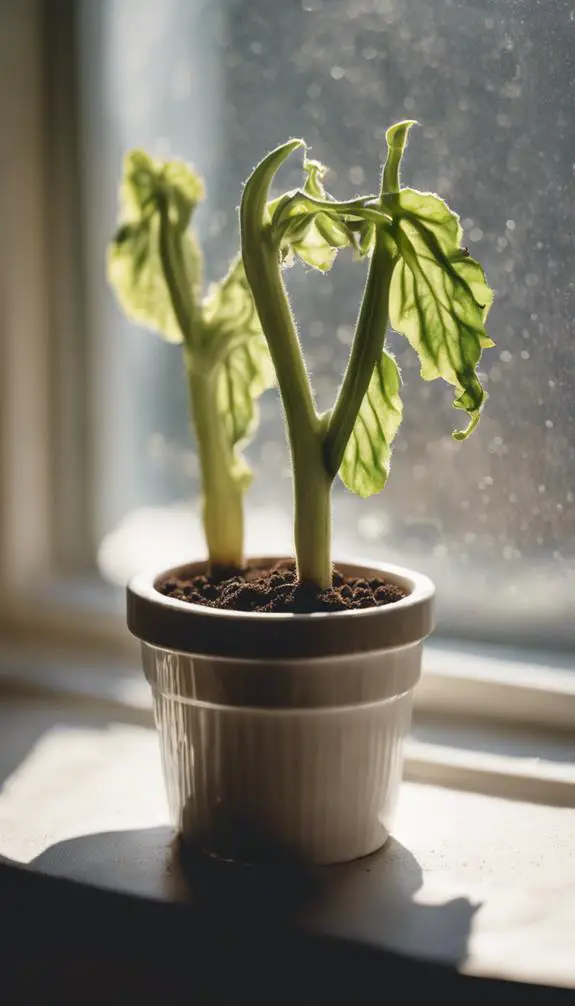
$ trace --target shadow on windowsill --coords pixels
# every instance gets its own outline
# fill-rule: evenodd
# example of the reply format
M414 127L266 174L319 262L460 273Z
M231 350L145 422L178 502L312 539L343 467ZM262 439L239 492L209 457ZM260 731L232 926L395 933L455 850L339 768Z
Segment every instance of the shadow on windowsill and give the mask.
M415 899L425 880L419 863L406 847L392 838L383 849L366 858L338 866L309 869L287 859L282 865L244 866L183 854L169 827L93 834L54 844L29 864L35 871L123 893L187 906L206 933L212 932L215 939L252 940L282 930L338 939L458 967L465 960L473 919L479 906L460 896L438 904L418 904Z

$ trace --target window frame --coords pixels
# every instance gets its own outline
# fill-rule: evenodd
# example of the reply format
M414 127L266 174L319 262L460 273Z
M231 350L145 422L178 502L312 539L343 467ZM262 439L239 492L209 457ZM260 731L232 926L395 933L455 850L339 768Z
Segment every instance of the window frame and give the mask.
M7 641L26 643L32 632L39 646L83 643L131 653L121 621L106 599L97 611L83 604L73 579L98 581L93 566L94 543L90 537L91 461L88 408L85 392L90 350L82 336L87 314L83 285L82 236L79 231L81 196L78 163L78 116L74 0L6 0L0 37L0 87L7 99L2 104L4 135L10 136L9 154L4 164L1 209L6 240L0 262L3 329L0 384L0 632ZM59 580L70 589L51 590Z
M0 479L0 631L9 644L29 649L31 636L37 649L91 650L115 655L128 666L137 660L137 643L128 636L122 616L113 607L103 586L102 604L84 603L83 586L97 579L89 559L96 549L89 532L98 473L102 466L90 427L97 419L96 390L87 395L87 375L95 364L94 331L99 321L87 299L81 235L78 226L82 197L79 161L78 89L74 0L7 0L0 37L0 84L12 102L3 104L5 134L11 137L10 155L5 167L2 210L7 239L0 263L4 334L0 375ZM564 729L574 720L575 692L567 671L552 676L555 656L550 654L544 671L526 653L522 662L484 651L479 663L469 659L469 641L458 649L440 639L426 649L426 669L417 699L418 708L459 717L471 712L487 719L533 723Z

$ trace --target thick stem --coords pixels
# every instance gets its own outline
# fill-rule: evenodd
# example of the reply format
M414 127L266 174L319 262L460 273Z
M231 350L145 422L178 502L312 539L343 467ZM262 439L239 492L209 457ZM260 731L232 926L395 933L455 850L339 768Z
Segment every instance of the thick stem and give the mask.
M333 574L331 555L331 490L333 479L327 475L323 462L323 443L321 438L317 438L309 455L303 451L294 466L294 533L299 579L303 582L310 582L323 589L332 587Z
M202 490L202 516L211 567L242 567L244 554L243 547L244 532L242 487L234 472L233 448L229 442L217 404L214 367L204 370L198 366L201 352L201 322L198 316L198 305L190 279L186 273L181 242L170 223L165 199L160 205L160 224L159 241L162 266L173 309L184 341L184 356L188 378L191 418L198 450Z
M331 557L330 485L333 480L326 475L323 459L324 422L317 414L301 348L282 277L277 248L266 219L266 204L271 180L280 163L300 143L293 141L271 154L256 170L246 184L241 209L242 254L247 277L276 372L285 414L292 461L294 485L295 550L299 579L315 583L321 589L332 585Z
M287 425L294 481L294 540L299 580L311 581L323 589L332 585L331 548L330 490L333 479L326 476L323 459L324 427L316 411L301 349L282 278L276 250L266 232L252 242L248 236L244 242L246 271L263 330L268 336L268 344L278 379Z
M211 567L242 567L244 562L243 490L233 470L234 463L233 452L217 409L216 398L215 377L213 373L196 372L192 366L187 365L193 426L195 432L200 465L202 489L202 516L207 543Z

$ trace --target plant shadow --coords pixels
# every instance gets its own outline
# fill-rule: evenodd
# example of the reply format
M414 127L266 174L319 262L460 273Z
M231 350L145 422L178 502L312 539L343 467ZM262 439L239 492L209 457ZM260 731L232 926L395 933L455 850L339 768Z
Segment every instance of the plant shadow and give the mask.
M141 897L187 906L200 921L204 932L219 940L268 940L280 931L296 931L320 938L326 937L362 944L456 967L465 961L473 920L479 906L462 896L435 904L419 904L415 897L424 887L424 874L418 861L406 847L391 837L381 851L351 863L327 867L308 867L286 853L280 861L246 866L212 859L183 850L169 827L86 835L53 845L29 864L35 871Z

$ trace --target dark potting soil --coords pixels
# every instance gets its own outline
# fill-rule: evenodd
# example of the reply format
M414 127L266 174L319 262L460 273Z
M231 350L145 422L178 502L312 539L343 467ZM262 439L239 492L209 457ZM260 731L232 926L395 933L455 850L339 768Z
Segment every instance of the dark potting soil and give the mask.
M242 611L292 613L308 613L377 607L395 602L407 595L403 589L379 576L373 578L349 577L334 569L332 589L319 590L314 585L298 582L294 562L283 561L271 568L249 567L241 571L224 571L218 575L199 575L179 577L168 577L157 586L161 593L181 600L214 608Z

